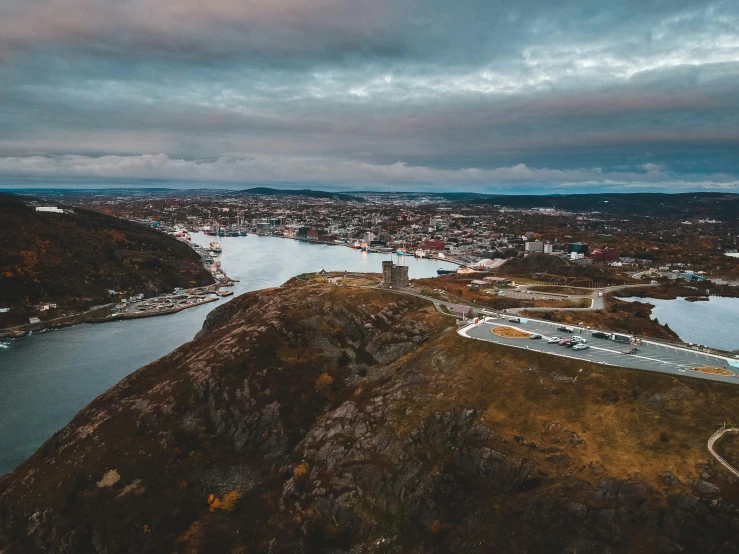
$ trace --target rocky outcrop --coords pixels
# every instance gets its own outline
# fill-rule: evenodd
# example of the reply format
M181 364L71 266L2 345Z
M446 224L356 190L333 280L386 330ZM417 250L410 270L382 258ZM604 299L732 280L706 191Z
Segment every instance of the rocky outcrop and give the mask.
M601 436L570 414L574 382L551 379L550 375L579 376L576 384L589 383L585 364L544 366L539 358L519 361L507 351L484 350L466 340L461 347L445 316L417 299L379 291L331 287L309 279L292 281L281 288L248 294L212 312L196 340L135 373L97 399L12 474L0 480L0 552L10 553L231 552L613 552L732 552L738 543L739 514L735 484L714 468L668 465L652 475L628 474L600 454ZM622 386L615 398L635 397L634 406L658 411L673 404L648 400L675 387L671 380L640 397L633 381ZM598 414L604 404L603 385L592 385L580 410ZM522 412L508 398L525 389ZM552 402L562 410L556 415L543 411L544 402ZM687 399L687 395L671 396L671 402Z

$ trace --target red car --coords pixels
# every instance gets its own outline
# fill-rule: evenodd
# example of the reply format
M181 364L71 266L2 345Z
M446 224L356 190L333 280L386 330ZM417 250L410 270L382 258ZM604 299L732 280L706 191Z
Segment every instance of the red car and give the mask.
M569 339L563 339L557 344L564 346L568 346L572 344L572 341Z

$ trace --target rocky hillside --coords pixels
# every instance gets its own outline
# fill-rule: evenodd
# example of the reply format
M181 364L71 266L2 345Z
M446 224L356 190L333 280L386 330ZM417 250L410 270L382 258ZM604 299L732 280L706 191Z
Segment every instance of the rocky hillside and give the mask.
M246 294L211 313L199 337L160 360L144 367L95 400L14 472L0 480L0 550L3 554L45 552L62 553L431 552L584 553L669 552L730 553L739 545L739 484L711 460L704 443L722 421L739 412L737 387L596 366L463 339L454 332L454 321L416 298L374 290L331 286L319 279L303 278L279 288Z
M0 195L0 307L14 308L5 318L15 317L16 321L0 321L0 324L27 323L28 307L43 302L54 302L62 309L82 309L90 305L110 302L109 290L152 295L176 288L212 284L212 278L202 265L200 258L192 249L171 237L138 224L84 209L75 208L64 214L40 213L12 195Z

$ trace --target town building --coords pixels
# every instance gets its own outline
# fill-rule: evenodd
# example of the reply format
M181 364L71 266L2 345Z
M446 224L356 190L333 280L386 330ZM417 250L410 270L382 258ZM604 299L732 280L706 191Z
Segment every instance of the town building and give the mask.
M608 248L601 249L596 247L590 254L591 259L595 262L613 262L618 261L619 257L618 251L614 249Z
M541 241L535 240L537 241L529 241L525 242L525 251L530 252L544 252L544 243Z
M568 243L568 247L567 252L570 254L574 253L583 254L583 256L588 255L588 243L574 242L576 243ZM575 259L577 258L572 258Z

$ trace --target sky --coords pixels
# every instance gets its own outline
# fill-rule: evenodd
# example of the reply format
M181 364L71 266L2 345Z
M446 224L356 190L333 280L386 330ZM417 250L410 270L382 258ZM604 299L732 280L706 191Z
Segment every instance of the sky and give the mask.
M516 0L36 0L0 1L0 187L103 185L210 186L232 188L260 185L352 190L434 190L502 193L720 190L739 193L739 5L738 1L662 0Z

